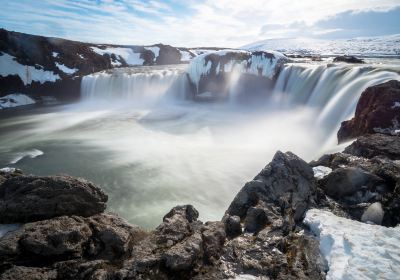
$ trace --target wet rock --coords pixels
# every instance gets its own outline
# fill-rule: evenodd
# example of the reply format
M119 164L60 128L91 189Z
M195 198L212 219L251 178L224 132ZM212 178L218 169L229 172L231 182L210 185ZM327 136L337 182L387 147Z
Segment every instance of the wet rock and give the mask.
M232 238L233 238L241 234L242 232L240 217L239 216L235 216L225 215L223 219L224 224L227 237Z
M7 179L0 189L0 223L20 223L38 221L64 215L77 215L87 217L103 212L106 207L107 197L102 190L90 182L82 179L65 176L40 177L36 176L18 176Z
M353 138L367 134L377 133L396 134L396 130L400 130L400 81L392 80L385 83L369 87L362 94L357 104L355 115L353 119L343 122L338 132L338 139L340 143Z
M54 280L58 279L57 271L53 269L43 268L30 267L18 266L14 266L4 272L0 275L0 280L15 280L19 279L30 280Z
M327 195L337 199L352 195L364 187L371 190L376 186L384 184L383 180L376 176L359 168L349 167L345 167L341 168L336 169L319 181L321 187Z
M362 63L366 63L361 59L357 58L354 56L345 55L343 56L338 56L333 59L333 62L339 62L354 63L358 64Z
M381 156L386 157L393 160L400 160L400 136L393 136L382 134L371 134L360 137L344 150L344 152L352 155L357 156L368 158L372 158L377 156Z
M376 202L372 204L365 210L365 211L362 216L361 219L362 222L368 222L373 223L381 226L384 215L384 212L382 208L382 206L380 202Z

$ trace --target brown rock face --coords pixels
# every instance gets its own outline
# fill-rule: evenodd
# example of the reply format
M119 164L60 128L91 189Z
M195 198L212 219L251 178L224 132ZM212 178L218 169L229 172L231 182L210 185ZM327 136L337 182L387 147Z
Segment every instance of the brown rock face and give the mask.
M83 179L74 178L67 176L41 177L35 176L16 176L8 179L1 185L0 194L0 223L20 223L38 221L64 215L77 215L85 217L101 213L106 209L107 195L99 188L92 183Z
M338 139L339 143L366 134L374 133L397 134L396 130L400 129L400 81L392 80L385 83L367 88L362 94L360 99L358 102L354 118L350 120L342 122L340 130L338 132Z

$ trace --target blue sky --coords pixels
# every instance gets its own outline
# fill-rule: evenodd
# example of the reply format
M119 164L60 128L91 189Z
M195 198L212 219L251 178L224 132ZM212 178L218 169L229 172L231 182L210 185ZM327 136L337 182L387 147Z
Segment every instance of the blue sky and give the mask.
M215 46L236 47L252 42L270 38L299 37L325 38L329 39L396 34L400 34L400 0L304 0L300 1L286 0L170 0L163 1L151 0L142 1L135 0L0 0L0 27L21 32L93 42L123 44L152 44L160 42L177 46Z

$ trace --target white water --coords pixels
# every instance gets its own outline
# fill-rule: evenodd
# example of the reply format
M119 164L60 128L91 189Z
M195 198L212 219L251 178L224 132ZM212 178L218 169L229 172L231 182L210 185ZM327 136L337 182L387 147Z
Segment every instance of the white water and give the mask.
M284 67L273 92L264 92L272 97L256 107L244 106L238 102L216 103L198 103L185 100L188 86L183 66L147 67L114 70L85 77L82 84L82 103L63 107L55 111L38 113L0 120L0 167L8 165L15 153L38 148L45 153L35 159L25 158L10 167L17 167L36 174L50 174L65 173L90 179L102 186L110 197L109 210L117 212L132 222L150 228L159 224L163 215L175 205L190 203L198 209L203 220L219 220L233 198L243 185L257 174L270 160L277 150L292 151L306 160L314 159L328 150L338 148L333 141L328 141L336 131L333 127L340 124L339 112L344 111L350 116L354 110L354 103L361 91L370 84L398 77L396 73L385 70L357 70L357 66L294 65ZM235 88L237 79L231 79L231 93Z

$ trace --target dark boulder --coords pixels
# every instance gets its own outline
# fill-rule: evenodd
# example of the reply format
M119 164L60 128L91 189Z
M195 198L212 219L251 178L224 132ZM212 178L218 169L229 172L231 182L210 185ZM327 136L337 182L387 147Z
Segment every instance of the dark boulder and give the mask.
M355 63L355 64L366 63L361 59L357 58L354 56L344 55L342 56L338 56L333 59L333 62L338 62Z
M338 132L338 137L339 143L362 135L374 133L397 134L396 131L400 129L400 81L392 80L385 83L369 87L362 94L357 104L355 115L353 119L342 122L341 126Z
M0 275L0 280L15 280L19 279L28 280L54 280L59 279L57 273L56 269L42 268L31 267L17 266L12 266L12 267L4 272Z
M202 231L201 236L202 236L205 261L209 264L215 263L220 258L226 237L225 229L223 222L206 222L201 231Z
M227 237L232 238L237 236L241 234L242 232L241 221L239 216L237 216L225 215L223 219L224 224L225 226L225 230Z
M38 221L64 215L77 215L85 217L91 216L102 212L105 210L108 197L103 191L92 183L83 179L75 178L67 176L53 176L49 177L27 176L17 176L8 179L1 185L0 192L0 223L20 223Z
M350 145L345 148L344 152L352 155L367 158L372 158L378 156L382 156L394 160L400 160L400 136L393 136L382 134L372 134L359 137L359 138Z

